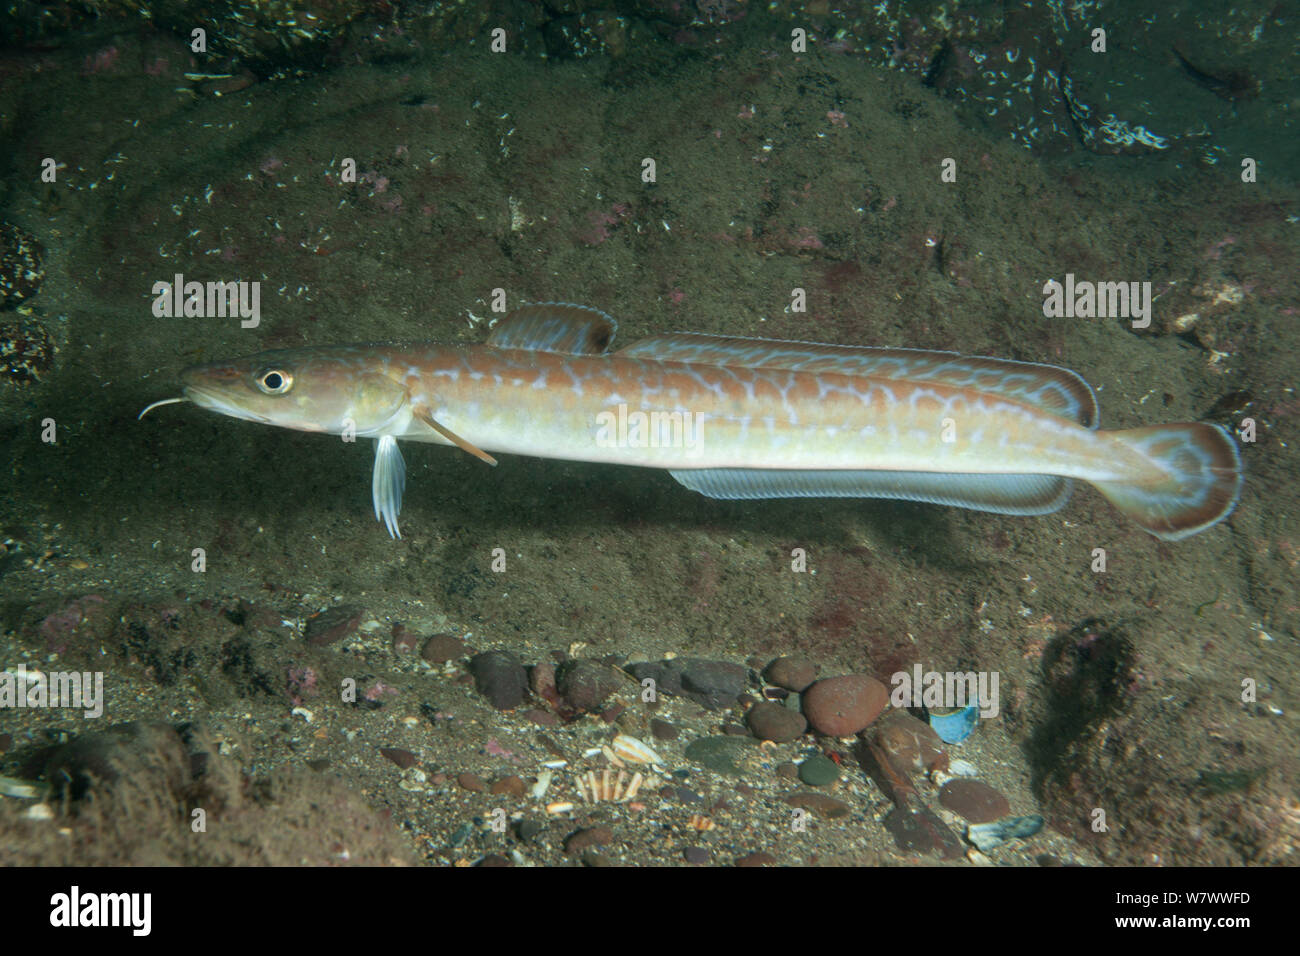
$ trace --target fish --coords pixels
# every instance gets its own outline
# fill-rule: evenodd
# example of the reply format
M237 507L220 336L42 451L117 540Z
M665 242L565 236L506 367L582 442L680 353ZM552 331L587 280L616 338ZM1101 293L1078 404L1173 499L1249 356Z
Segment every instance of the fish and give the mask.
M1244 482L1241 457L1233 437L1220 425L1200 422L1101 430L1096 393L1078 373L1056 366L939 351L827 344L682 332L654 335L613 352L617 323L600 309L564 302L540 302L518 307L495 324L484 344L340 345L269 351L239 359L188 366L180 374L183 395L150 404L139 417L162 405L188 402L222 415L285 428L375 440L371 495L375 516L396 539L407 474L399 440L456 446L492 466L504 454L664 469L684 487L716 499L863 497L924 502L1008 515L1044 515L1063 508L1078 480L1092 486L1123 515L1160 540L1178 540L1211 528L1232 513Z

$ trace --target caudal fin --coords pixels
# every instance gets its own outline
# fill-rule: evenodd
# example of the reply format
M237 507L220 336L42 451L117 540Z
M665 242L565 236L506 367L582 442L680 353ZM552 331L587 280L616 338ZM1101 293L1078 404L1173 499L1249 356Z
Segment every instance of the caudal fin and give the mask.
M1216 425L1195 423L1144 427L1108 433L1110 437L1149 459L1167 474L1167 478L1156 483L1094 482L1095 486L1115 507L1150 533L1164 540L1177 540L1205 530L1231 514L1236 504L1242 481L1242 465L1236 443L1226 430Z

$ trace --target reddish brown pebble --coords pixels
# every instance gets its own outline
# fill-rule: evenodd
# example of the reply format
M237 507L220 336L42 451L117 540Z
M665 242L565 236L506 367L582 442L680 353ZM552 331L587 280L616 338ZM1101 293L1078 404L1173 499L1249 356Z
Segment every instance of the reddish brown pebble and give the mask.
M392 629L392 643L394 652L398 654L406 654L414 651L418 643L417 636L400 623L395 623Z
M671 723L665 720L657 718L653 718L650 723L652 735L657 739L662 740L673 740L678 737L679 731L677 727Z
M604 825L576 831L567 838L564 843L565 853L571 856L582 854L585 850L611 843L614 839L612 830Z
M798 766L789 760L777 765L776 770L777 775L787 779L797 779L799 773Z
M963 779L949 780L940 790L939 799L943 806L972 823L989 823L1008 815L1010 811L1009 802L1005 796L992 787L977 780Z
M889 692L885 685L871 677L856 674L829 678L817 681L807 688L802 697L803 711L812 727L820 733L837 737L848 737L868 727L888 706Z
M535 708L527 710L522 715L534 723L541 726L552 727L558 726L560 722L558 717L550 712Z
M947 770L950 760L943 748L943 742L931 726L903 711L896 710L885 715L877 723L873 731L878 742L889 758L891 764L902 774L919 771Z
M497 780L491 785L490 792L495 795L507 795L518 798L523 796L526 788L523 780L517 776L512 775Z
M754 735L761 739L781 743L791 742L804 733L807 727L807 721L803 715L782 705L766 701L762 701L754 705L746 715L747 722Z
M323 611L308 618L304 632L308 644L315 646L325 646L336 642L355 632L360 625L364 614L364 609L354 605L343 605Z
M441 633L432 636L426 641L421 651L421 657L428 662L436 664L464 657L468 651L466 645L456 635L448 633Z
M800 657L780 657L770 663L764 673L767 680L778 687L797 692L803 692L816 679L816 667L807 659Z
M505 868L513 867L513 862L507 857L497 854L489 854L479 861L475 866L480 867Z
M397 748L380 748L381 754L403 770L407 769L415 765L417 761L416 755L408 750Z
M476 774L468 772L464 772L457 776L457 783L464 789L474 792L485 792L487 789L487 784L481 777Z
M777 862L774 856L764 851L756 851L737 858L735 865L738 867L751 867L774 866Z
M833 819L849 815L852 809L845 803L825 794L803 792L794 794L785 798L785 802L793 806L814 811L824 818Z

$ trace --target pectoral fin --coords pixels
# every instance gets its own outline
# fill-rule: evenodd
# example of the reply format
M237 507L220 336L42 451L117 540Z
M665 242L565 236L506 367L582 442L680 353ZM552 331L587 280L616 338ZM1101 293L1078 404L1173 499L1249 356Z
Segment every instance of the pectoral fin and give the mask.
M496 459L436 421L426 409L420 408L414 408L413 415L428 425L453 444L490 465L494 466L498 464Z
M388 434L379 438L377 442L372 482L372 494L376 518L383 521L393 538L401 538L397 521L405 485L405 465L396 439Z

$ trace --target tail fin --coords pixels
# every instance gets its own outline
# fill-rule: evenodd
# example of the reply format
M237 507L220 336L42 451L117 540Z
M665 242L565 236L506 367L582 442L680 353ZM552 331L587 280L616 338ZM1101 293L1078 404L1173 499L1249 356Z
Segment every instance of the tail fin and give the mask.
M1156 484L1139 484L1119 482L1095 482L1095 486L1115 507L1150 533L1163 540L1177 540L1205 530L1231 514L1236 504L1242 481L1242 465L1236 443L1226 430L1215 425L1197 423L1154 426L1111 432L1110 437L1149 459L1168 475L1167 479Z

